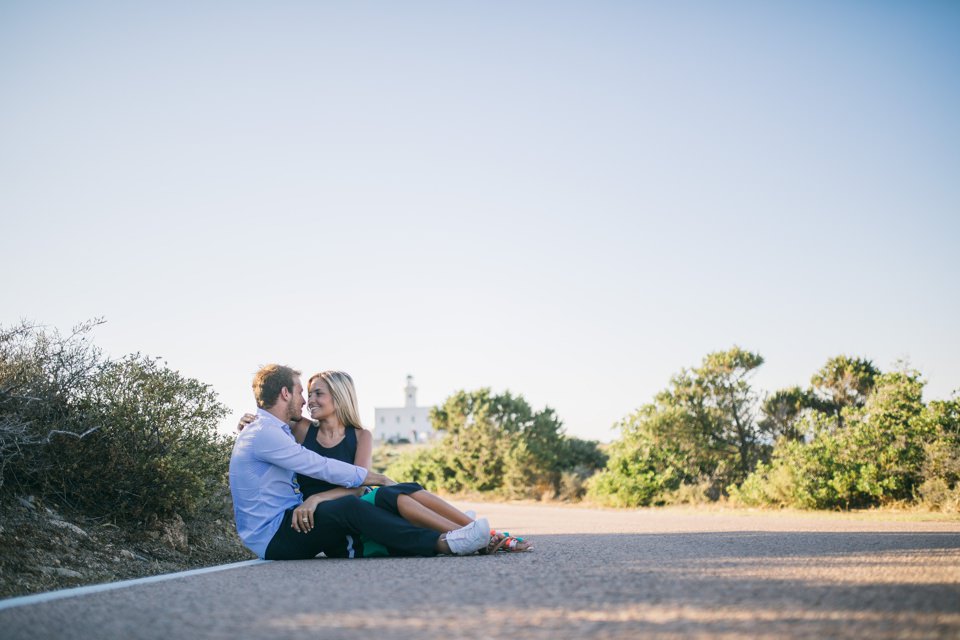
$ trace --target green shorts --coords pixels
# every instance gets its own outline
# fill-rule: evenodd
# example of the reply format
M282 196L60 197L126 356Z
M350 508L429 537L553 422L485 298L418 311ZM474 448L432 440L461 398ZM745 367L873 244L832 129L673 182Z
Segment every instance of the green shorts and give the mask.
M388 557L389 553L386 547L364 536L360 536L363 550L363 557ZM379 489L376 488L360 497L361 499L376 506L375 498L376 494Z

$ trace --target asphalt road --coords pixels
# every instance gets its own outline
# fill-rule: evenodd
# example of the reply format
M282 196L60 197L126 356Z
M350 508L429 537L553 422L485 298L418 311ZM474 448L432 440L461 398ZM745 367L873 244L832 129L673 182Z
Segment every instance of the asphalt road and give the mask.
M609 511L533 505L460 504L488 516L493 526L530 537L537 547L529 554L419 559L318 560L268 563L0 610L0 638L225 638L370 638L377 640L400 638L525 638L752 637L960 638L960 522L912 522L873 517L682 510Z

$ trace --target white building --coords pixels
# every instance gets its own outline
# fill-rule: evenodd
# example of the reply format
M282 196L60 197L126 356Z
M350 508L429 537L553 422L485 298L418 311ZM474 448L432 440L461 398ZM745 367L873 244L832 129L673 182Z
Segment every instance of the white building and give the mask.
M405 397L405 405L400 408L375 408L375 425L373 429L375 438L380 441L396 442L403 439L413 442L424 442L432 439L435 435L429 420L430 407L416 407L416 388L413 383L413 377L409 374L406 378Z

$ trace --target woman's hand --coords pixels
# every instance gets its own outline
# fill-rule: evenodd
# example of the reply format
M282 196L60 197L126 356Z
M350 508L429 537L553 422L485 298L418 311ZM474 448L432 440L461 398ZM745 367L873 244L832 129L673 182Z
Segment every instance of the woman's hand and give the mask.
M243 430L245 426L246 426L255 420L256 416L254 414L246 413L241 417L239 422L237 426L237 431L239 432Z
M315 494L307 499L293 511L291 525L294 530L301 533L308 533L314 526L314 511L319 503L323 501L321 494Z

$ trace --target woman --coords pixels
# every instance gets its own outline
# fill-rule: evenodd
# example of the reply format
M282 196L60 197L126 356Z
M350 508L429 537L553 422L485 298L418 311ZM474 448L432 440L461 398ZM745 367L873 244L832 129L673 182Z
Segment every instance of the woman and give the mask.
M325 371L312 376L308 383L308 407L316 424L305 418L291 428L295 437L304 447L321 455L371 469L373 440L370 431L363 428L360 421L354 384L349 374L337 371ZM308 532L314 527L313 513L319 503L349 495L360 495L362 499L399 515L413 524L443 533L465 526L473 522L472 516L462 512L416 483L401 483L387 487L381 487L362 495L360 489L348 489L298 474L297 479L305 501L294 511L291 525L296 531ZM492 531L487 553L498 550L525 551L533 547L528 541ZM362 540L364 557L389 556L387 548L370 540ZM241 427L253 417L248 414L241 421Z

